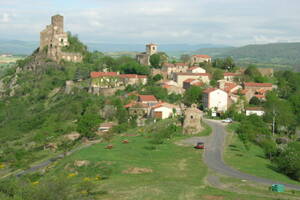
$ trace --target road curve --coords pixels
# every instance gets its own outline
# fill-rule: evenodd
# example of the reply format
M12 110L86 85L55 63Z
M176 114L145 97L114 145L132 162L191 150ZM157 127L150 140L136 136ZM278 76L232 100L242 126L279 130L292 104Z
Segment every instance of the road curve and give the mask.
M300 190L300 185L281 183L275 180L272 180L264 178L258 177L245 173L244 173L232 168L224 163L223 158L224 144L226 133L224 125L219 121L206 119L205 122L206 123L212 128L212 133L208 140L206 145L208 149L205 149L204 156L204 161L209 168L214 170L222 174L236 178L270 185L273 184L282 184L286 186L287 188L295 190Z

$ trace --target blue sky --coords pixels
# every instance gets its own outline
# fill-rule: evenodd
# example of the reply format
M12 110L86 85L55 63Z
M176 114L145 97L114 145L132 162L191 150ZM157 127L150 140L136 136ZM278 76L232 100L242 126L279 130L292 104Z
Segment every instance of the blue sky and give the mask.
M80 39L86 42L113 43L130 43L141 44L152 42L168 44L177 43L199 44L204 43L222 44L239 46L249 44L256 44L276 42L300 42L300 0L181 0L60 0L0 0L0 39L14 39L32 41L39 41L39 33L50 21L51 16L58 13L65 16L65 29L79 35Z

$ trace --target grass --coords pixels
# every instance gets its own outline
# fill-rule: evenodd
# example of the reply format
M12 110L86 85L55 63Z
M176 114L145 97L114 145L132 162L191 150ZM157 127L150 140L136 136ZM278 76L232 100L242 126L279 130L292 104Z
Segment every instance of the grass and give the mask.
M266 199L260 198L254 195L243 195L217 189L207 186L204 182L204 178L207 173L207 169L202 160L202 152L189 147L175 146L174 141L178 139L166 140L163 144L157 145L150 144L151 139L146 136L116 136L112 141L94 145L85 149L79 151L59 162L55 168L49 172L49 175L56 176L61 173L74 173L73 163L77 160L87 160L91 163L87 167L75 168L75 172L79 174L72 178L81 180L87 177L95 177L98 175L103 176L103 169L106 168L106 174L109 178L98 182L96 188L107 192L101 194L101 199L128 199L132 200L147 199L181 199L185 200L194 199L253 199ZM152 169L152 173L134 174L127 174L122 172L134 167ZM114 145L112 149L105 149L108 144ZM128 144L121 143L125 139L129 140Z
M297 184L300 185L300 183L291 179L285 175L276 171L275 167L272 165L271 161L265 158L264 154L263 149L256 145L251 144L249 152L245 149L243 143L239 139L237 135L232 132L236 128L237 124L233 124L228 126L229 134L227 141L227 145L224 154L224 159L226 163L241 171L257 176L266 178L274 180L274 184L277 181L285 183Z

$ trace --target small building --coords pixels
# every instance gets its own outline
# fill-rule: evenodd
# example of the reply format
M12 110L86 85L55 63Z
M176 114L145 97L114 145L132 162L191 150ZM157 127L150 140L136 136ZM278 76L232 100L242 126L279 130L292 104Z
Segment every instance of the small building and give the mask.
M210 56L206 55L193 55L192 57L191 55L190 62L192 65L205 62L211 62L212 58Z
M190 67L187 71L189 73L206 73L206 70L200 67L196 66L194 66Z
M210 110L212 110L218 112L224 112L227 110L228 104L228 93L223 90L215 88L209 88L205 90L204 89L202 100L203 104L205 109Z
M151 112L152 117L159 119L165 119L176 115L180 115L181 114L181 110L179 106L176 105L163 102L152 107Z
M91 87L94 88L112 88L120 86L122 84L120 80L119 73L115 72L92 72L90 73L91 81Z
M139 95L138 98L138 102L140 102L149 106L153 106L157 104L158 102L158 101L154 95Z
M188 63L174 63L176 64L170 63L163 63L162 67L162 71L168 75L166 76L170 79L173 79L175 73L186 72L187 72L187 71L189 67Z
M222 75L224 75L224 80L231 82L233 82L237 80L241 75L236 73L228 72L226 72Z
M158 45L150 43L152 44L147 44L146 47L146 52L143 52L136 55L136 58L138 62L142 65L149 66L150 64L150 59L151 55L156 54L157 52L157 46Z
M145 75L129 74L120 74L119 76L122 80L125 86L129 85L141 84L143 85L147 84L147 76Z
M206 84L209 84L211 75L208 73L176 73L174 77L174 79L178 84L181 87L183 87L183 82L188 79L195 79L200 81Z
M265 113L264 109L261 107L249 107L245 109L246 113L246 117L247 116L254 114L258 116L263 116Z
M129 115L133 116L142 117L147 117L149 115L150 109L148 105L140 102L132 102L124 106L127 110L128 108Z
M185 134L196 134L201 132L202 128L202 123L201 125L202 119L202 112L198 109L196 104L194 104L189 108L187 108L184 112L183 132Z
M116 123L112 122L103 122L105 123L101 123L98 129L98 131L103 132L108 132L112 127L116 125Z
M183 88L186 90L190 88L192 86L197 86L201 87L204 86L204 83L198 80L194 79L188 79L184 81L183 84Z

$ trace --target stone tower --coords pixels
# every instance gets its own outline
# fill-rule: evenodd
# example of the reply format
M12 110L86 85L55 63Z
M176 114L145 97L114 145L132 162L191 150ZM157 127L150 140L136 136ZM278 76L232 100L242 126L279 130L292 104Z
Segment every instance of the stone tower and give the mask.
M191 107L186 109L184 113L185 116L184 117L183 130L184 134L195 134L199 133L202 129L201 120L202 122L202 112L198 109L196 104L193 104Z
M150 43L152 44L147 44L146 47L146 53L151 56L152 55L156 53L157 53L157 45L155 44Z
M53 27L55 32L58 34L64 33L64 17L60 15L54 15L56 16L52 16L51 21L51 23Z
M64 30L64 17L60 15L56 15L51 17L51 24L46 26L46 27L40 34L40 44L39 51L41 52L45 50L46 47L47 49L47 57L52 59L56 61L60 61L62 59L69 61L76 62L81 62L82 60L82 56L80 53L76 53L64 52L62 50L63 47L67 47L69 44L68 39L68 35Z

